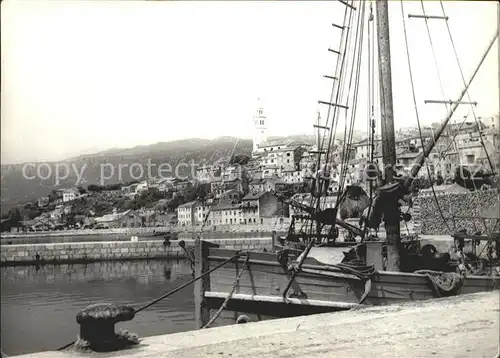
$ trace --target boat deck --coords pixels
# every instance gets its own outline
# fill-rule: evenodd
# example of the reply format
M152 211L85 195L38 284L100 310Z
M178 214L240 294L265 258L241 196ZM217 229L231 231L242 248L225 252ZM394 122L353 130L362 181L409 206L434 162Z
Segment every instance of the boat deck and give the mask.
M336 313L330 313L236 325L144 338L138 348L97 356L134 358L143 357L300 357L487 357L495 357L498 352L499 312L500 297L498 291L463 295L450 298L407 303L382 307L372 307ZM47 352L30 355L19 356L19 358L83 358L89 355L64 352Z

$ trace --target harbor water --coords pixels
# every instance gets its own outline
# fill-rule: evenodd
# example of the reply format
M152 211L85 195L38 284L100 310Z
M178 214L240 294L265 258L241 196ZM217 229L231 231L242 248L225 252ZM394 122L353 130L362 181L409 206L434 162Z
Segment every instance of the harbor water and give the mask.
M9 355L14 355L55 349L76 339L79 329L76 319L76 314L88 305L96 303L118 303L131 305L136 308L152 300L192 279L192 273L188 262L183 260L150 260L143 261L101 262L85 264L6 267L1 267L1 347ZM140 337L186 331L194 329L194 309L193 286L189 286L172 296L141 312L131 321L119 323L115 330L122 328L137 333Z
M76 319L77 313L88 305L96 303L113 303L128 304L136 308L187 282L193 278L188 260L163 260L109 261L79 264L1 267L1 329L0 333L1 347L9 356L55 349L76 339L79 329ZM141 312L131 321L117 324L116 330L123 328L136 333L141 337L185 331L195 329L193 288L192 284L168 298ZM130 235L115 235L53 236L40 237L2 238L1 245L69 242L130 241ZM211 233L205 234L209 239L270 237L265 233L250 232L252 233ZM216 321L215 326L235 323L235 314L226 312ZM138 240L163 240L163 236L143 236ZM190 233L181 233L178 239L191 238Z

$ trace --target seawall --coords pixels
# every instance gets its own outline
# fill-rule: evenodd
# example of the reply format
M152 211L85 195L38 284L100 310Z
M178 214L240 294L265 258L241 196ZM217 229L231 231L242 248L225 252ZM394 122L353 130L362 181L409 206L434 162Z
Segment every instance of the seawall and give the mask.
M235 224L231 225L204 226L180 227L175 226L159 227L127 228L97 229L74 230L52 231L28 232L10 232L1 234L2 239L37 237L52 237L75 236L84 236L91 235L95 236L118 235L135 235L137 236L152 235L156 232L166 232L192 234L197 234L201 231L208 233L271 233L272 231L285 232L288 230L288 223L278 224L272 225L239 225Z
M4 245L0 245L1 266L28 265L51 263L80 263L97 261L158 259L171 258L184 258L186 255L176 240L171 241L170 246L164 246L163 241L154 240L146 241L123 241L117 242L111 241L95 242L36 244ZM256 251L271 250L272 238L256 238L254 239L220 239L206 240L219 245L223 248L242 250L248 249ZM194 240L184 240L187 246L194 246Z

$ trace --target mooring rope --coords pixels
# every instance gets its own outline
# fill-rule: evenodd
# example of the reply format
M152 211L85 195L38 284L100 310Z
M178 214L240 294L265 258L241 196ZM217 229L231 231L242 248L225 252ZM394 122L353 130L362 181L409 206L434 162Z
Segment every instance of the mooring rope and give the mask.
M194 278L186 283L171 291L163 295L149 303L141 307L137 310L135 311L135 315L136 314L143 310L164 299L186 287L191 284L207 275L231 261L243 255L243 253L238 253L232 257L231 258L226 260L220 264L205 272L199 276Z
M371 279L376 272L375 265L367 265L360 260L355 259L348 262L340 263L331 266L338 268L347 273L352 274L362 279Z
M239 252L229 259L224 261L218 265L205 272L199 276L194 278L186 283L167 293L154 300L147 304L140 307L139 309L135 310L135 314L136 314L143 310L168 297L202 278L223 266L228 263L238 258L245 253ZM76 340L57 349L57 351L63 350L69 347L74 344ZM248 260L248 254L247 257Z
M233 284L231 292L230 292L221 306L218 310L205 326L202 327L202 329L209 328L215 321L220 315L227 306L228 301L230 300L235 291L241 277L248 263L250 255L247 252L246 257L246 258L240 271L239 272L235 281Z

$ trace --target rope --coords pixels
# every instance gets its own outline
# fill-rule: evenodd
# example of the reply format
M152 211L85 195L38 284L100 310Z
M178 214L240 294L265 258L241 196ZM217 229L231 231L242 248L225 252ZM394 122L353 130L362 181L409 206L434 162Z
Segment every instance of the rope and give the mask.
M145 309L166 298L195 282L202 278L231 261L243 255L242 253L238 253L229 259L226 260L220 264L205 272L199 276L193 279L171 291L163 295L149 303L143 306L136 310L135 309L135 314L136 314ZM74 344L76 340L57 349L57 351L63 350L69 347Z
M366 265L363 261L356 259L346 262L333 265L331 266L336 267L347 273L352 274L362 279L368 280L372 278L376 271L374 265Z
M344 149L342 157L342 164L343 162L342 171L340 176L339 191L344 190L348 167L345 163L348 162L349 154L352 147L352 139L354 131L354 123L357 106L357 101L359 86L360 68L361 62L362 46L364 34L364 23L365 5L364 1L361 5L360 15L358 18L358 24L356 30L354 47L348 89L346 103L349 104L350 95L352 86L354 85L352 104L351 116L348 127L347 117L346 120L344 134ZM337 201L336 205L337 209L340 201Z
M427 17L425 17L425 23L429 40L432 53L435 67L437 74L440 86L440 88L443 100L446 100L442 81L440 73L436 54L435 52L433 43ZM425 7L423 1L424 0L421 0L421 6L423 15L426 16ZM445 101L445 106L448 111L448 105ZM436 142L434 141L434 145ZM434 137L433 135L433 141ZM433 130L432 131L434 134Z
M468 89L466 92L468 100L471 104L471 107L474 118L479 131L479 137L487 158L489 164L491 169L492 173L495 174L494 168L484 142L481 132L481 128L479 128L479 123L478 119L474 110L474 105L473 105ZM461 78L465 86L466 82L462 67L460 62L454 41L451 32L448 22L449 21L445 21L449 36L450 40L454 53L460 72ZM444 2L440 1L440 5L442 10L443 16L447 17L446 16L443 3Z
M344 83L343 78L344 70L344 66L346 66L347 52L351 38L349 35L353 20L353 12L350 11L348 19L347 14L349 7L346 7L344 13L343 28L340 41L340 50L342 53L341 61L337 60L335 71L335 76L339 79L333 82L330 97L330 102L332 103L335 96L335 103L339 102L343 92ZM325 163L328 163L330 150L332 141L334 140L338 123L338 119L339 107L335 106L333 110L332 118L332 122L330 126L330 132L328 138L328 145L326 153ZM325 136L323 136L320 148L318 150L317 170L320 170L321 158L321 153L325 144ZM328 128L330 118L330 114L332 111L332 107L328 105L327 116L325 124ZM322 182L318 180L317 182L319 193L322 191ZM310 207L314 206L315 196L312 194ZM320 206L320 197L316 203L317 210ZM310 231L312 231L313 221L310 222ZM346 23L348 20L348 26Z
M368 127L370 151L369 154L369 161L373 167L374 164L375 140L375 121L374 104L375 100L374 93L374 81L375 83L374 74L374 36L372 39L372 34L374 25L373 2L370 0L370 12L368 20L369 22L367 30L368 30L368 90L369 96L368 103L369 101ZM373 181L369 180L369 198L370 198L366 220L370 218L372 206L373 206L373 198L374 194ZM368 225L364 221L364 233L361 242L363 242L369 231Z
M238 285L240 279L248 263L250 256L247 252L246 257L242 267L238 274L236 279L234 283L233 284L232 289L219 309L209 321L206 325L201 328L203 329L210 328L210 327L220 315L227 306L228 301L230 300L235 290Z
M136 310L135 313L136 314L145 309L164 299L186 287L202 278L231 261L242 256L242 253L239 253L228 259L224 261L220 264L205 272L199 276L193 279L173 290L165 294L145 305Z
M401 0L401 12L403 20L403 28L405 43L407 59L410 81L412 90L412 94L414 106L417 122L420 140L421 141L422 151L425 152L425 147L421 128L416 98L413 78L413 74L411 68L411 63L409 51L407 32L406 27L406 23L404 13L404 8L403 1ZM431 187L434 199L436 203L440 215L450 234L453 232L448 224L447 220L445 218L441 208L434 188L434 184L432 182ZM431 173L427 161L424 161L426 167L427 173L429 178L431 178Z
M469 112L464 118L462 122L457 130L454 135L452 139L445 150L441 153L441 156L438 161L437 166L440 166L441 162L445 157L446 154L451 147L454 142L456 146L455 138L459 133L460 135L460 131L465 123L467 119L470 114L470 110ZM421 191L419 190L413 199L415 199L419 196ZM411 208L409 205L405 213L409 213L409 212ZM455 221L452 222L455 224Z

